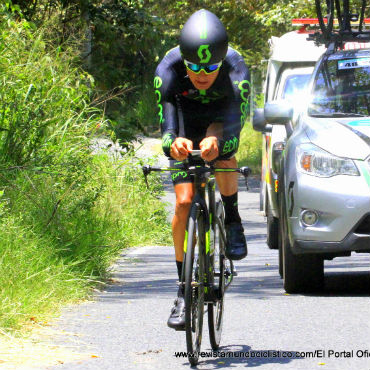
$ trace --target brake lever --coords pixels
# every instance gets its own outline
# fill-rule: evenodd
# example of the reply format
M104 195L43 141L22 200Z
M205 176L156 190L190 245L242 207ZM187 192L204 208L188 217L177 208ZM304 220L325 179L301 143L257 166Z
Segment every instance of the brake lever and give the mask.
M251 169L247 166L245 166L240 168L240 174L241 174L244 176L245 180L246 190L249 191L250 189L249 190L248 180L248 176L252 173Z
M151 168L150 165L145 165L143 166L142 167L143 174L144 176L144 180L148 190L149 190L149 185L147 179L148 174L151 172Z

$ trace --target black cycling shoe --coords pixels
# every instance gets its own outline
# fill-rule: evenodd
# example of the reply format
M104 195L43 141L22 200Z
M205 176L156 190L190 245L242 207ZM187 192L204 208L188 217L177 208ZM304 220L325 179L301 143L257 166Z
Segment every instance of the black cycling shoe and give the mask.
M234 260L238 260L242 259L247 256L247 247L246 240L244 234L244 230L241 224L242 223L234 222L229 224L225 225L226 231L226 236L227 240L225 253L227 258Z
M167 323L168 326L176 330L185 330L185 305L184 298L182 297L177 297L174 302L174 306L171 310L171 313Z

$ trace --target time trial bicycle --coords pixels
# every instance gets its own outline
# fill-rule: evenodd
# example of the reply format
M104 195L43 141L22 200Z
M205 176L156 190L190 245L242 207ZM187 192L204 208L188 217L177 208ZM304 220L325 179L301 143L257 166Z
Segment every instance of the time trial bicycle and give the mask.
M146 165L142 167L146 183L148 174L153 171L162 172L175 172L182 171L194 176L195 194L190 207L185 234L184 247L184 254L181 283L185 288L185 326L188 360L193 367L198 363L202 337L204 306L208 308L208 322L210 341L213 350L217 350L220 343L222 330L224 307L224 294L236 274L232 261L226 258L225 254L226 236L224 221L224 209L221 199L216 200L216 184L214 174L220 172L237 172L243 175L248 189L248 177L252 171L247 167L235 168L215 168L212 163L206 163L200 159L200 151L193 150L188 161L183 161L183 168L162 168Z

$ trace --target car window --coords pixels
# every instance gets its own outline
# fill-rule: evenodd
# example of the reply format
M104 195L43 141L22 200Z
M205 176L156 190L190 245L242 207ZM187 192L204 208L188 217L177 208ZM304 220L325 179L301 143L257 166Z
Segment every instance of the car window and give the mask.
M296 75L292 75L287 78L284 86L282 98L284 99L293 100L298 95L302 94L302 92L307 86L310 79L311 74L298 74Z
M308 115L334 115L340 113L351 115L370 115L370 57L353 57L347 58L328 60L324 60L320 67L315 81L311 100L308 111Z

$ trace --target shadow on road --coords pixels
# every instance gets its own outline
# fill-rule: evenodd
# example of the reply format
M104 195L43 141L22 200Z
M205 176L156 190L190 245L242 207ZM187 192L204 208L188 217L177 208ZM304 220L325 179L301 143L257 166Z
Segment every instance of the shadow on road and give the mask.
M174 296L177 290L174 263L168 255L163 253L162 247L158 247L158 253L143 254L136 258L127 258L123 260L122 265L116 273L117 283L106 286L105 291L101 295L101 299L115 300L119 303L123 298L128 300L151 298L155 296L159 298L168 298L169 294ZM253 258L253 263L247 260L241 264L235 263L238 274L227 292L247 299L273 299L284 295L283 283L278 274L277 256L267 256L262 251L261 256ZM370 275L368 271L359 271L368 269L367 261L359 260L346 264L341 262L337 264L332 264L325 269L325 288L320 292L313 294L302 294L300 295L322 297L345 296L349 297L368 296L370 292ZM336 271L347 267L356 271Z
M357 271L355 272L333 272L325 273L325 286L324 290L315 296L328 297L349 297L370 296L370 273L367 271Z

